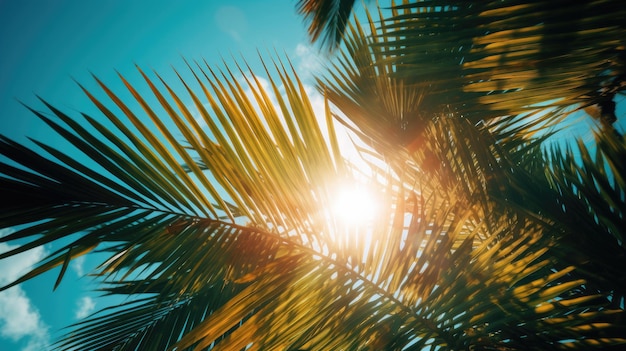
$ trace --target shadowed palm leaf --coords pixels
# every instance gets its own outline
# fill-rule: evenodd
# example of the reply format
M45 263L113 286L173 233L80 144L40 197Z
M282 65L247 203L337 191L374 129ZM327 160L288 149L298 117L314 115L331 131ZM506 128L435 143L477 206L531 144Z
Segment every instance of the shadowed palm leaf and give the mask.
M624 74L626 46L624 40L625 27L621 19L626 15L624 8L619 1L560 2L548 1L500 1L496 2L423 0L395 6L396 13L385 20L384 40L378 44L402 77L408 77L419 86L427 86L434 102L451 105L456 110L475 121L507 115L517 115L539 109L553 108L564 109L584 108L610 130L615 118L614 95L624 90Z
M311 41L316 41L321 39L321 44L332 50L338 47L341 41L354 6L356 0L299 0L297 6L297 11L310 23L308 31Z

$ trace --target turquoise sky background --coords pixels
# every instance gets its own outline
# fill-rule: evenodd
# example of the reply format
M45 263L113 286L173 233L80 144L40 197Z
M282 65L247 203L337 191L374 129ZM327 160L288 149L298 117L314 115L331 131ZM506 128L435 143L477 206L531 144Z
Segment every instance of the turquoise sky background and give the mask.
M231 56L246 58L256 72L261 72L257 49L266 57L268 52L288 55L306 79L307 71L315 66L315 49L309 46L304 25L295 12L295 1L282 0L260 1L235 1L189 0L179 1L147 0L116 0L96 1L74 0L0 0L0 133L21 142L28 142L27 137L43 140L54 145L58 142L49 129L18 101L39 110L44 109L38 95L70 115L78 116L79 111L98 115L73 79L98 92L90 73L94 73L115 91L124 91L116 75L116 70L138 85L143 83L134 66L138 64L145 70L154 69L170 81L174 80L172 66L183 71L187 70L182 57L192 60L206 60L209 64L222 66L222 58L231 62ZM80 277L95 266L97 258L89 257L72 265L60 287L52 294L52 289L58 270L0 294L0 350L18 350L37 351L44 350L44 345L64 333L60 329L115 300L94 299L99 294L89 291L95 287L90 277ZM17 257L0 261L0 286L13 280L55 248L47 247L42 250L31 250ZM0 243L0 253L17 245ZM3 230L0 237L10 232Z

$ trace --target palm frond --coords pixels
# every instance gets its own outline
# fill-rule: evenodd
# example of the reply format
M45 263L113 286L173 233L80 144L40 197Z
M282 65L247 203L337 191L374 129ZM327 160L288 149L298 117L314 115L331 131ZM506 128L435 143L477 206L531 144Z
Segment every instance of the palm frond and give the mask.
M596 280L589 275L596 270L574 257L573 253L587 251L580 246L568 250L569 260L563 251L582 228L554 226L567 221L557 202L562 201L584 209L589 205L572 198L563 199L560 191L551 186L546 177L547 160L542 157L540 144L549 138L551 131L539 133L550 122L560 121L568 112L561 108L553 108L547 112L517 111L520 115L505 116L499 115L485 123L471 123L453 103L441 113L441 107L449 97L450 87L441 88L441 99L437 100L438 90L421 92L425 98L419 99L421 86L437 87L441 79L446 84L453 78L405 74L404 62L390 60L386 50L395 44L385 34L393 25L372 28L373 38L369 39L356 20L345 43L345 49L327 79L320 82L332 102L343 112L339 117L374 148L396 172L406 177L405 184L429 184L428 190L421 188L420 196L445 195L445 201L440 202L440 210L454 208L453 213L465 213L468 219L465 225L474 230L459 236L457 241L436 254L435 267L448 267L440 258L465 246L481 247L483 240L490 241L497 236L502 243L530 236L542 237L543 247L555 247L544 253L549 259L540 264L550 266L549 270L532 266L532 258L520 261L518 267L535 267L528 270L528 277L502 285L498 296L514 286L521 292L540 282L546 283L543 289L557 291L556 295L540 294L547 300L530 306L509 294L515 307L508 306L502 315L490 315L484 320L498 320L510 315L512 319L520 318L533 327L513 331L504 318L497 332L482 334L478 339L496 341L498 335L507 335L507 343L496 347L514 349L522 347L523 341L516 337L531 338L538 344L550 339L544 348L555 348L570 337L580 339L579 346L593 344L602 331L597 332L593 326L568 327L552 336L528 335L529 331L544 325L543 318L533 315L545 309L563 312L573 304L585 306L590 300L598 311L605 310L610 302L601 296L613 296L621 302L620 294L615 295L606 284L601 290L587 289ZM428 296L433 285L420 281L406 292L415 302L422 294ZM552 273L575 285L557 287L562 282L550 283ZM471 323L472 327L459 334L460 340L483 328ZM610 324L615 321L610 315L623 313L619 307L602 317ZM610 244L601 245L622 258L621 250ZM602 229L594 225L591 234L607 238ZM447 307L446 312L472 293L464 291L461 298ZM439 339L439 346L465 347L469 344L450 345ZM586 328L594 331L584 337L576 332ZM484 262L497 262L498 250ZM618 336L622 327L616 326L608 334ZM441 280L440 273L431 273L430 279ZM446 223L423 214L418 218L433 218L433 223ZM442 294L442 299L450 299L451 289ZM499 309L492 306L483 308L497 314ZM422 252L432 252L434 241ZM421 102L434 98L435 106ZM556 303L575 295L571 302ZM472 232L473 245L466 241ZM419 347L426 347L425 340L420 340ZM455 202L464 203L457 208L451 205ZM400 23L405 19L398 15L395 19ZM400 270L409 278L413 273ZM506 229L502 229L502 221L508 222ZM608 261L594 255L598 262ZM608 220L614 225L621 220ZM474 339L474 348L481 344ZM410 104L405 95L414 99ZM392 90L380 87L395 86ZM416 127L406 128L412 122ZM562 265L569 261L573 266ZM454 281L461 280L462 273ZM580 269L572 273L575 266Z
M563 224L570 228L570 237L566 239L568 251L575 253L569 258L581 261L587 275L592 276L588 280L593 281L592 289L598 289L609 295L616 306L625 300L626 292L622 287L624 279L623 274L617 267L623 266L626 256L624 211L626 210L626 183L624 183L624 172L625 146L623 140L603 133L596 135L598 146L595 157L591 156L588 148L579 139L576 152L571 150L563 155L557 148L550 153L551 162L555 165L550 169L548 180L560 195L553 211L556 217L560 216ZM567 221L562 220L566 217Z
M620 19L624 17L623 8L618 1L590 1L573 4L542 1L506 1L483 3L472 1L450 1L427 0L403 3L394 7L399 13L386 19L387 30L381 34L386 39L376 44L386 51L387 59L398 67L398 74L413 78L416 84L432 83L433 98L451 104L463 114L476 119L487 119L500 116L520 114L550 106L580 108L595 106L601 112L597 115L609 129L615 118L613 96L624 88L624 25Z
M325 219L324 208L335 185L334 179L349 177L336 155L331 156L326 141L335 137L321 131L301 82L292 79L282 64L274 67L279 70L278 81L271 80L272 92L264 91L258 80L248 80L241 85L232 71L217 72L199 65L192 73L210 107L210 113L199 97L183 82L210 133L201 127L188 108L164 81L164 94L147 75L139 71L159 104L152 106L124 77L119 76L139 106L143 107L143 114L134 111L103 83L97 81L110 100L122 113L120 118L91 92L84 91L114 127L108 128L94 118L84 115L82 124L49 105L53 118L33 110L40 118L74 147L73 153L64 152L40 142L34 142L49 155L44 156L3 137L0 151L8 161L2 163L2 189L8 196L2 200L2 227L20 227L15 233L2 238L2 242L32 239L27 244L1 255L8 257L32 248L75 237L70 243L62 246L31 272L3 289L8 288L58 266L62 266L57 286L71 260L97 248L111 253L111 258L102 264L100 275L106 280L120 281L139 276L180 296L193 293L199 283L212 285L211 279L226 281L236 280L266 265L259 257L271 258L274 244L264 241L252 245L255 232L263 231L262 237L273 242L307 243L309 247L327 241L333 229ZM209 261L206 267L212 267L196 282L183 279L180 286L171 279L182 271L199 272L199 266L184 268L208 253L215 259L224 258L226 247L234 248L230 258L240 257L239 264ZM201 234L219 243L200 245L190 238ZM185 148L174 136L171 128L177 128L191 148ZM279 92L279 84L287 88L286 97ZM202 160L206 168L196 166L196 159ZM275 110L274 99L279 101L279 110Z
M321 40L321 45L326 47L331 50L336 48L340 43L343 37L348 22L354 6L356 2L355 0L299 0L296 7L299 14L303 16L305 20L309 22L308 31L311 41Z

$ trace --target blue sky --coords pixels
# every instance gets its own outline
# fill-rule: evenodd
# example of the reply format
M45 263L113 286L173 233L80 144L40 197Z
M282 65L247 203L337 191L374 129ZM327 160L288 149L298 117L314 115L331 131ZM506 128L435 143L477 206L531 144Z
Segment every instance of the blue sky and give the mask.
M0 133L22 142L28 142L26 136L53 143L57 142L46 127L18 101L38 109L44 109L35 96L40 96L69 114L93 111L91 104L72 79L92 89L96 87L90 73L95 74L116 91L123 91L115 70L134 82L141 82L135 64L146 70L154 69L167 79L172 76L172 66L184 71L185 66L182 58L204 60L211 64L221 65L222 60L231 61L231 55L246 58L255 71L260 71L257 49L263 54L270 52L286 53L303 73L315 66L315 49L308 45L305 26L296 14L294 1L276 0L269 2L240 0L236 2L197 0L174 1L152 0L118 0L96 1L72 0L0 0ZM62 328L115 300L95 299L99 295L91 291L95 286L89 277L82 276L97 264L97 257L90 258L74 263L60 287L52 294L56 270L0 294L0 350L43 350L43 345L63 334ZM14 258L0 261L0 286L9 283L55 248L47 247L31 250ZM6 251L20 243L0 243L0 252ZM0 236L8 235L11 230L2 230Z

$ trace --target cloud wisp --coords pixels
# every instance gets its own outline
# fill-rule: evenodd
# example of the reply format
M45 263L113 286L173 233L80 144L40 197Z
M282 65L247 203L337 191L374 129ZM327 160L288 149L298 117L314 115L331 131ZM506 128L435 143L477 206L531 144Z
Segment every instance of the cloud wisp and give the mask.
M16 342L26 342L21 351L32 351L45 349L50 343L49 327L43 321L39 312L20 285L0 292L0 337ZM44 247L38 247L0 261L0 286L13 282L29 270L46 255ZM17 246L0 243L0 253L15 249ZM0 237L11 233L5 229L0 231Z
M77 303L77 308L75 314L75 318L78 319L82 319L86 317L91 314L94 310L95 309L96 303L91 297L82 297Z
M297 64L298 71L304 80L310 79L324 71L324 65L321 63L325 61L323 56L312 46L307 44L299 43L295 49L295 56Z
M247 21L244 13L236 6L222 6L215 12L215 22L219 30L227 34L237 42L242 42L242 35L244 35L247 29Z
M71 264L74 271L78 277L83 277L84 275L84 271L85 257L84 255L76 258L72 260Z

